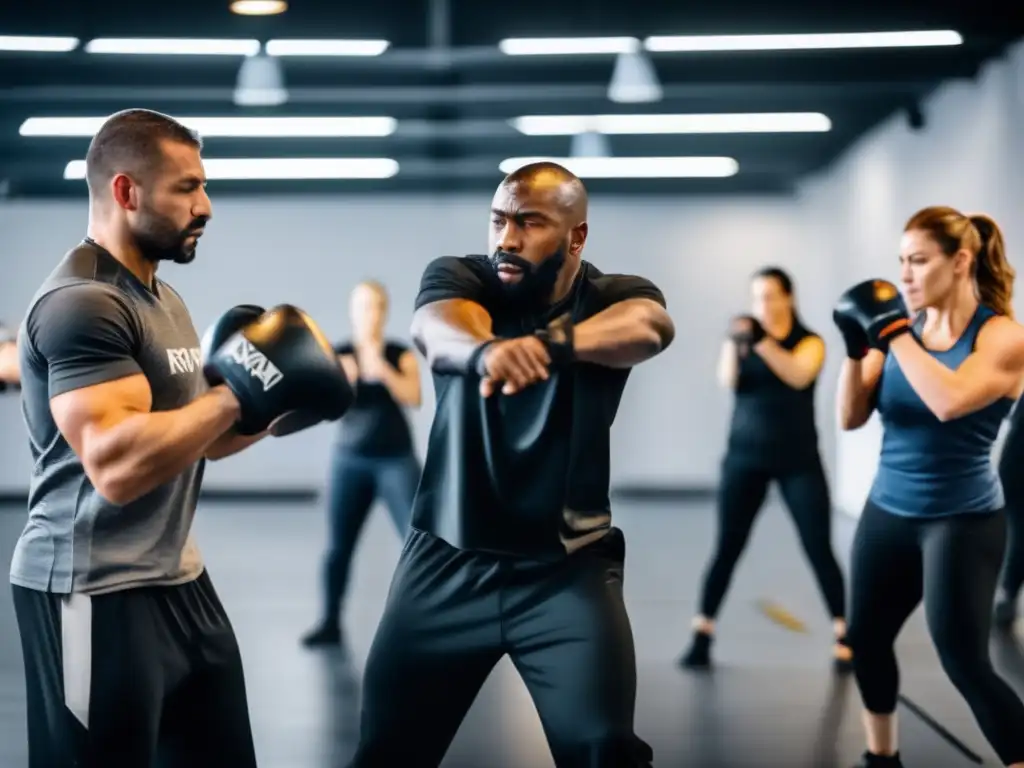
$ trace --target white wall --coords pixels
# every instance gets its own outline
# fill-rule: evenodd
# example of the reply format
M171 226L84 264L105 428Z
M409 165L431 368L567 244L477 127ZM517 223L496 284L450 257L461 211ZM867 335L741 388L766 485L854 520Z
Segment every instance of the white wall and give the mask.
M1021 173L1024 161L1024 46L1018 46L1004 59L991 63L976 82L957 82L942 88L923 106L928 125L920 133L910 130L905 120L898 115L868 135L820 178L809 182L801 189L801 201L814 251L834 261L836 285L833 298L854 283L871 277L897 278L898 243L904 222L917 210L928 205L951 205L967 212L988 212L1002 225L1010 259L1024 279L1024 263L1020 256L1024 243L1024 178ZM852 514L859 514L876 471L881 433L877 416L858 432L837 434L835 487L838 505ZM1016 312L1024 314L1024 298L1018 288ZM832 333L830 337L839 348L838 333Z
M650 277L664 290L678 328L677 342L664 356L635 370L618 415L612 461L615 481L664 485L710 485L716 482L730 400L715 387L713 370L727 317L747 307L747 277L757 266L775 262L794 271L806 321L825 330L828 325L833 280L830 261L808 245L796 201L783 199L599 198L593 200L587 257L606 271L628 271ZM213 188L215 215L193 265L162 267L162 275L182 292L200 330L225 308L237 302L294 303L304 308L331 334L347 333L346 296L349 287L366 276L383 280L394 294L390 333L406 336L419 277L426 262L437 255L479 252L486 248L487 196L220 199ZM17 321L36 287L61 256L85 233L85 202L19 202L0 203L0 248L4 261L0 291L0 319ZM266 488L318 486L322 481L332 429L324 427L280 441L268 441L210 468L207 487ZM0 402L0 490L24 490L30 464L17 399L3 396ZM425 403L413 420L419 443L423 447L433 410L433 389L424 373ZM820 402L826 449L832 447L832 386L826 385Z

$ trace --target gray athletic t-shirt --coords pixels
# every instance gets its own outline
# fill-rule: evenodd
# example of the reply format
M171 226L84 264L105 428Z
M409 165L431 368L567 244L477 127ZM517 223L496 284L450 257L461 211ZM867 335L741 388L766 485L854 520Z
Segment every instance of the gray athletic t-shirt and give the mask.
M73 592L96 594L140 586L171 585L187 582L202 574L202 559L190 533L205 464L202 460L146 495L122 507L109 502L94 489L81 462L55 424L49 401L62 393L142 373L152 389L152 411L173 410L184 406L208 389L201 368L198 336L181 296L159 279L151 290L101 247L87 240L68 253L34 296L22 324L20 352L23 412L34 462L30 486L28 522L15 548L10 579L15 585L63 594Z

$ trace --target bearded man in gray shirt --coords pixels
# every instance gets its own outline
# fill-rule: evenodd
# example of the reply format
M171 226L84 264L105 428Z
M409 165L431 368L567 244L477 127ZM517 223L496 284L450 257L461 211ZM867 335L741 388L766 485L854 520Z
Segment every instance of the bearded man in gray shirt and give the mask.
M186 768L250 768L256 765L242 664L233 630L190 532L206 461L234 454L268 434L281 435L342 415L353 397L350 386L324 335L306 315L292 306L231 308L200 340L181 297L155 273L161 260L187 264L195 258L196 243L212 213L197 135L170 117L146 110L126 110L110 117L93 138L86 158L90 205L88 237L65 256L33 297L21 327L19 350L24 415L34 461L29 500L29 519L15 549L10 575L26 671L30 768L146 768L154 764Z

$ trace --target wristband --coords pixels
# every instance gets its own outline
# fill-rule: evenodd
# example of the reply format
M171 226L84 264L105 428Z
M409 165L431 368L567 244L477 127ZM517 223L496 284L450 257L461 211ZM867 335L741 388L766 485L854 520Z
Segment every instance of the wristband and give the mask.
M558 368L567 367L575 361L574 337L574 325L570 314L566 313L552 321L548 326L535 332L535 336L540 339L548 351L551 361L551 368Z
M485 342L476 347L469 357L467 367L468 372L471 372L483 377L487 375L486 363L484 358L484 354L488 347L500 340L496 338Z

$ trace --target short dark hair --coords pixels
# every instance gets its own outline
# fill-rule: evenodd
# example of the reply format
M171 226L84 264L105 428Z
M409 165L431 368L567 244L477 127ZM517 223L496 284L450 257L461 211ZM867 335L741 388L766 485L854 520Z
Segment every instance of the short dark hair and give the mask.
M86 178L91 194L95 194L104 188L115 174L126 172L141 178L158 165L162 157L161 142L165 140L187 144L202 149L202 141L198 133L169 116L150 110L134 108L121 111L109 116L92 139L86 157Z

